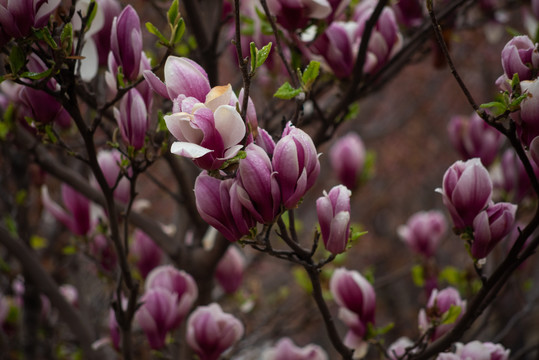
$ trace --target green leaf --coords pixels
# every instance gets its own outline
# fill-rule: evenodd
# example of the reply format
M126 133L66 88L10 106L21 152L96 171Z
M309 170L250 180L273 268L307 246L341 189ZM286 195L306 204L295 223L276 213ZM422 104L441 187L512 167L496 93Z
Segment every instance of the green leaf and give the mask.
M2 119L0 123L0 140L5 140L10 131L13 129L14 122L13 119L14 111L14 107L12 103L10 103L4 112Z
M4 222L7 229L10 234L15 237L19 237L18 236L17 226L15 221L11 215L8 215L4 217Z
M312 293L313 289L312 284L306 271L301 267L297 266L298 267L294 267L293 272L292 270L294 278L299 286L305 291L310 294Z
M168 131L168 129L166 125L166 123L164 119L164 115L162 111L160 109L158 112L158 131Z
M59 47L58 46L50 33L49 29L47 27L34 31L34 35L39 39L47 43L47 45L53 49L57 49Z
M23 189L19 190L18 190L15 195L15 201L17 205L23 205L27 198L27 191Z
M451 266L447 266L440 272L439 277L438 275L440 281L445 281L450 285L456 286L463 285L466 283L466 277L465 273L457 268Z
M24 72L19 76L26 78L34 80L40 80L45 78L51 75L53 69L51 68L39 73L33 72Z
M258 50L254 42L250 42L250 47L251 65L251 73L254 73L257 67L256 64L257 64L257 60Z
M291 86L287 80L281 87L280 87L274 95L274 97L281 98L279 99L289 100L295 97L301 93L302 91L300 88L296 89Z
M47 246L48 242L45 238L35 235L32 235L30 239L30 245L33 249L38 250L45 248Z
M441 320L441 325L450 324L454 323L458 318L462 310L460 306L452 305L451 305L449 310L444 313Z
M425 279L423 266L416 264L418 265L414 265L411 269L412 279L414 283L417 287L423 287L425 284Z
M71 23L67 23L62 30L61 37L60 36L62 47L66 54L71 54L72 50L73 40L73 28Z
M257 52L256 67L257 68L263 65L267 59L270 53L272 47L272 43L270 41L268 44L263 47Z
M86 26L85 31L87 31L91 28L92 24L93 21L97 13L97 10L98 6L95 0L91 0L91 1L88 6L88 10L90 10L90 11L89 15L87 12L87 22Z
M175 27L174 30L174 34L172 37L172 44L174 45L179 43L183 36L185 32L185 23L182 17L179 21L178 23Z
M305 86L309 89L312 85L318 76L319 74L320 63L317 61L311 60L309 64L305 70L302 75L302 81Z
M521 102L528 97L528 94L523 94L519 96L512 101L509 106L509 110L513 112L519 110Z
M165 45L169 45L169 42L157 28L156 26L149 22L146 22L145 25L148 31L152 34L158 37L161 42Z
M344 118L343 117L343 121L353 120L354 119L358 116L360 107L359 106L359 102L354 102L349 106L348 111Z
M369 339L379 336L384 335L394 328L395 324L392 322L384 326L376 328L372 323L368 323L367 326L367 333L366 338Z
M49 140L52 144L56 144L58 141L58 140L52 129L52 126L49 124L48 123L45 127L45 131L47 135Z
M507 107L504 103L497 101L487 103L483 104L480 105L480 108L489 109L493 114L495 116L501 115L507 111Z
M22 49L18 46L13 46L12 48L9 56L10 66L13 74L17 74L22 68L25 64L26 60L25 55Z
M179 16L179 9L178 0L174 0L171 5L167 13L167 17L170 25L172 26L170 27L175 27Z

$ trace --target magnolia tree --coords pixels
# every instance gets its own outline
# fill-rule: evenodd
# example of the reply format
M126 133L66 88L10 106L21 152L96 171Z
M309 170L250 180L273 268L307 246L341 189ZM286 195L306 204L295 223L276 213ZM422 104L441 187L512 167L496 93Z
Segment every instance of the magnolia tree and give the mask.
M511 351L518 359L539 353L534 268L532 256L538 246L539 142L539 68L538 31L539 1L489 0L358 0L149 1L131 5L119 0L4 0L0 2L0 42L4 64L0 88L1 187L0 261L0 354L1 358L246 359L508 359ZM428 191L429 200L406 207L408 219L391 223L369 195L371 183L389 190L392 185L379 180L385 171L394 184L406 179L382 166L374 172L374 152L366 149L361 125L374 115L357 105L392 109L392 118L400 112L378 91L412 92L421 82L395 86L392 80L416 64L449 75L469 105L452 113L442 112L428 121L448 128L441 140L434 130L420 142L430 166L444 167ZM475 58L494 46L499 78L485 81L488 97L478 104L474 91L477 79L459 75L463 65L453 61L452 49L466 42L470 30L481 44L470 48ZM377 151L398 153L397 159L418 156L402 144L403 132ZM433 158L428 143L452 144L460 159ZM408 187L401 196L410 199L419 190ZM374 216L354 216L356 205ZM368 261L378 251L386 262ZM392 210L403 204L392 199ZM404 263L396 271L393 262Z

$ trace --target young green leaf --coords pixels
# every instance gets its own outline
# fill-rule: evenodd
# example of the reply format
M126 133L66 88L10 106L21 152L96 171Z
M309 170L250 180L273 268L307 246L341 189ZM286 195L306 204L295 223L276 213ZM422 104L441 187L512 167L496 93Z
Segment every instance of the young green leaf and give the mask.
M289 100L295 97L301 93L302 89L298 88L298 89L293 88L287 81L280 87L274 95L274 97L281 98L279 99Z
M257 68L263 65L269 55L270 52L272 47L272 43L270 41L269 43L259 50L258 51L256 61L256 68Z
M185 23L183 19L184 18L180 18L177 25L176 25L174 29L174 33L172 37L172 44L174 45L179 43L183 36L185 32Z
M10 53L9 58L11 70L12 70L13 74L17 74L22 68L25 64L25 55L22 49L18 46L13 46Z
M20 75L21 77L30 79L35 80L40 80L45 78L49 76L52 72L52 68L51 68L39 73L33 72L24 72Z
M309 64L305 70L302 75L302 81L304 85L308 88L310 88L318 76L319 74L320 63L317 61L311 60Z
M460 306L452 305L451 305L449 310L444 313L441 321L441 325L450 324L454 323L458 318L462 310Z
M257 64L257 60L258 50L254 42L250 42L250 47L251 65L251 74L252 72L253 74L257 67L256 64Z
M65 50L66 54L71 54L72 50L73 40L73 28L71 23L67 23L62 30L61 37L60 36L62 47Z
M93 21L97 13L98 4L97 4L95 0L91 0L91 1L88 6L88 9L89 13L87 16L87 21L85 31L88 31L91 27Z
M174 0L171 5L167 13L167 17L170 25L172 27L176 26L176 23L179 16L179 9L178 0Z
M148 31L152 34L158 37L161 42L165 45L169 45L169 42L157 28L156 26L149 22L146 22L145 25Z

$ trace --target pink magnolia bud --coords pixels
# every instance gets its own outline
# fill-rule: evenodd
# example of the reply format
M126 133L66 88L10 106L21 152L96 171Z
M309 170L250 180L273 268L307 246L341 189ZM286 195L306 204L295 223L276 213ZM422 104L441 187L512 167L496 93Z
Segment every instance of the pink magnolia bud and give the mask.
M316 345L310 344L302 348L296 346L290 338L281 338L275 346L263 352L262 356L262 360L327 360L329 355L320 347Z
M397 360L401 358L406 352L406 350L408 347L412 348L414 344L409 338L405 337L401 337L396 341L389 346L387 352L388 355L390 360Z
M539 135L539 117L537 116L539 113L539 80L536 79L532 81L522 81L520 84L522 92L528 95L520 104L520 111L518 115L515 115L517 127L517 131L523 144L528 147L533 139Z
M458 291L452 287L448 287L443 290L439 291L436 289L433 290L427 304L427 310L421 308L418 319L419 327L421 332L425 332L432 326L440 321L445 313L450 310L451 306L455 306L460 307L460 313L455 322L461 318L466 309L466 301L462 300ZM433 341L439 338L452 329L456 323L437 325L430 339Z
M476 217L473 222L474 240L472 244L471 251L472 255L477 259L485 258L499 241L509 234L514 226L517 206L510 203L502 202L490 206L485 210L481 211Z
M186 337L188 345L197 353L201 360L217 360L223 352L232 346L243 336L244 328L241 322L231 314L225 313L217 303L213 303L207 306L199 306L189 317L187 327L187 333Z
M386 6L383 10L374 28L369 40L368 51L364 69L366 73L373 73L377 71L396 53L402 48L402 36L399 30L394 11L392 8ZM357 37L362 38L366 23L373 13L378 1L374 0L363 0L355 9L354 18L357 22L359 26L357 30Z
M466 161L457 161L448 169L444 175L443 182L443 189L436 189L442 194L444 204L450 212L454 225L457 230L463 230L467 227L472 225L474 219L480 211L484 209L491 200L492 188L492 182L487 171L478 158L474 158Z
M151 88L161 96L174 101L180 94L186 97L193 97L200 102L205 101L207 95L211 89L207 74L202 67L190 59L181 57L169 56L165 62L164 71L165 83L162 82L155 74L148 70L143 73Z
M274 151L275 145L275 143L273 139L269 133L264 129L260 128L258 128L258 135L255 140L255 144L261 147L268 155L272 156Z
M464 161L475 157L479 157L484 165L488 167L494 160L504 140L502 134L492 127L487 124L476 112L469 117L461 116L456 116L452 117L448 125L448 131L449 137L454 147L462 157Z
M92 255L105 271L112 272L116 268L117 262L117 258L116 253L111 243L107 239L105 235L99 234L92 238L89 244L89 253Z
M528 36L524 35L522 36L516 36L507 43L503 49L501 55L503 69L508 79L512 79L514 74L518 74L520 81L528 80L532 80L533 74L533 69L539 69L539 53L537 49L537 46Z
M219 284L224 290L227 293L234 293L240 286L242 282L244 269L245 269L245 258L237 246L229 246L225 253L218 263L215 272L215 276Z
M203 172L196 179L194 188L197 208L200 215L207 223L217 229L224 237L230 241L236 241L248 234L251 228L255 226L256 222L250 213L240 204L237 192L237 186L233 179L221 180L214 178Z
M146 279L145 286L146 291L152 289L163 288L167 290L176 297L175 312L168 317L172 317L171 323L174 328L178 326L191 308L198 296L198 289L194 280L188 273L175 269L173 266L168 265L155 268L149 273Z
M127 92L122 98L120 102L120 109L114 107L114 115L120 129L121 134L124 141L138 150L144 146L145 136L149 126L148 113L144 99L135 87Z
M329 193L324 192L324 196L317 199L316 204L318 218L324 243L327 250L334 254L338 254L345 251L349 236L350 226L350 201L351 191L343 185L339 185L332 188Z
M115 199L125 204L129 201L130 195L130 182L126 177L122 175L120 166L121 162L121 154L118 150L114 149L112 150L100 150L97 155L97 160L102 171L110 187L115 187L114 194Z
M399 227L397 231L402 240L409 246L412 251L427 258L433 256L441 239L445 233L447 228L447 224L444 215L439 211L434 210L428 212L424 211L416 213L408 220L407 224Z
M122 9L118 0L96 0L98 6L102 11L104 17L103 22L103 28L93 35L93 38L98 50L99 58L99 65L105 66L107 63L107 58L111 48L110 43L112 26L114 18L120 15Z
M280 190L276 178L276 174L273 170L271 161L267 153L260 147L252 143L246 147L246 157L240 160L237 175L237 193L239 202L245 207L258 222L263 223L272 223L280 209Z
M170 115L164 117L168 129L179 141L173 143L171 147L172 153L193 159L196 165L203 169L210 170L218 169L229 159L233 158L243 146L241 142L246 134L246 126L240 115L233 106L227 105L231 102L233 93L230 85L213 88L207 96L204 104L198 103L193 106L190 112L181 112ZM182 111L187 110L182 107Z
M367 325L370 323L374 325L375 317L376 295L372 286L359 272L342 268L335 270L330 280L330 290L336 303L340 306L339 313L339 318L350 328L345 339L345 345L357 349L361 344L367 330Z
M132 6L128 5L123 10L118 17L114 18L111 30L110 46L116 62L120 66L122 66L124 76L130 81L135 81L139 75L142 49L142 36L139 16Z
M160 265L163 255L162 251L149 236L140 229L136 229L133 236L134 238L131 247L131 253L136 258L135 263L143 278L146 278L149 272Z
M290 209L294 208L303 196L314 184L320 172L320 165L316 149L312 140L303 130L295 127L289 123L283 132L282 138L278 141L275 147L272 162L281 191L281 198L285 208Z
M292 31L298 29L304 28L308 23L311 18L318 19L324 19L333 12L331 6L327 0L268 0L268 6L272 14L276 15L277 22L286 29Z
M78 292L76 288L72 285L68 284L64 284L59 287L60 294L61 293L64 297L68 303L75 307L78 307Z
M140 300L142 304L135 314L135 320L146 334L149 344L152 349L159 349L164 346L167 333L175 328L180 324L181 320L185 314L179 314L179 310L177 306L178 299L178 295L165 288L160 287L148 289Z
M90 201L84 196L65 184L62 184L61 189L63 202L67 210L65 210L51 199L46 186L42 187L42 201L44 206L52 215L72 232L76 235L85 235L89 232L91 227L90 216Z
M312 45L314 52L322 56L329 67L336 77L341 78L345 78L351 74L355 63L355 55L354 47L356 34L358 26L356 22L333 22L314 42Z
M9 37L18 38L28 36L31 32L31 28L42 28L47 24L50 16L56 9L60 3L60 0L50 0L46 1L40 0L5 0L0 3L0 26L5 34Z
M505 196L515 203L519 203L523 199L530 194L532 189L530 180L527 174L523 164L513 149L509 147L502 155L500 164L501 176L494 182L494 186L503 190ZM539 167L534 161L530 161L536 175L539 175ZM533 158L533 146L530 144L530 151Z
M510 350L506 350L503 346L499 344L495 344L488 342L483 343L479 341L473 341L466 344L457 343L455 353L457 355L459 360L509 360Z
M364 167L366 154L365 147L360 137L355 133L351 132L341 138L331 147L329 155L331 161L331 165L339 181L344 185L350 189L355 189L359 182L360 177Z

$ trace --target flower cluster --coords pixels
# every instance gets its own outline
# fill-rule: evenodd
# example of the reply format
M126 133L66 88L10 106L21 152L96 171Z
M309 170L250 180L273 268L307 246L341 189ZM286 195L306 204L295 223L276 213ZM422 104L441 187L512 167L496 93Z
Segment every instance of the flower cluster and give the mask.
M442 324L451 311L458 315L456 316L456 320L460 319L466 310L466 301L461 299L459 292L454 287L449 287L439 291L436 289L433 290L429 299L426 309L421 309L418 316L419 329L423 333L430 329L431 329L431 340L433 341L439 338L452 329L456 323L453 322Z
M491 199L493 187L489 174L477 157L464 162L459 160L449 168L444 175L442 189L436 189L443 195L443 201L449 212L453 221L455 231L460 234L467 233L473 238L471 245L471 253L475 259L485 258L499 241L509 234L514 225L517 206L510 203L502 202L494 204Z

